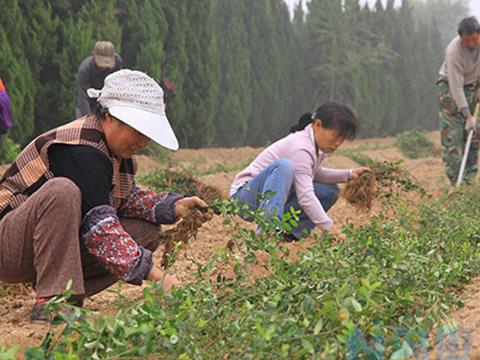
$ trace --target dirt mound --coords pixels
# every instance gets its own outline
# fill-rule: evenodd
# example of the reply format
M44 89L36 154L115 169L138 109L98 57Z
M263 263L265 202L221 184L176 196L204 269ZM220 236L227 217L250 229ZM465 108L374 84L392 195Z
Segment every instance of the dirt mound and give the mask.
M240 148L207 148L192 150L194 149L181 149L171 154L172 164L180 164L186 168L193 167L199 170L206 171L204 170L217 168L221 170L222 169L240 168L247 165L262 150L261 148L244 147Z

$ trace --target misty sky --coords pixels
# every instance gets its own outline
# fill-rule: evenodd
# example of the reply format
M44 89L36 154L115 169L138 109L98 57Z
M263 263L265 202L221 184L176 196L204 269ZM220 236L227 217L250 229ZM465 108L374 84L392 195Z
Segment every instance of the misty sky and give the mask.
M480 20L480 0L469 0L471 14L477 16ZM299 1L297 0L285 0L285 1L289 6L292 9L294 5ZM363 0L362 2L368 1L369 3L373 5L374 4L376 0ZM397 3L400 4L402 0L396 0ZM386 0L384 0L385 4Z

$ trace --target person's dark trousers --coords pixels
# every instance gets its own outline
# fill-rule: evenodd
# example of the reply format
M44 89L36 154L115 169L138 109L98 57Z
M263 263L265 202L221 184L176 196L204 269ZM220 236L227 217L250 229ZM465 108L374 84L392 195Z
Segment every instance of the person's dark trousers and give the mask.
M296 194L292 193L287 200L284 211L287 212L292 207L297 210L302 210L302 211L299 215L298 227L294 228L292 226L292 234L298 239L305 235L309 235L315 226L315 225L300 207ZM316 197L318 198L323 208L326 212L334 205L338 198L339 188L337 184L327 184L316 182L314 182L314 189Z

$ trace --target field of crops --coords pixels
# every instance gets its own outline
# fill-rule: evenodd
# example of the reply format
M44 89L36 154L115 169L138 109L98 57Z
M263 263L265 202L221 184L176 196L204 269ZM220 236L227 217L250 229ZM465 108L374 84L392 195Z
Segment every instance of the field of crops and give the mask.
M13 359L19 356L29 359L104 359L112 358L214 359L468 359L472 353L471 330L452 321L452 311L463 306L463 286L480 274L478 245L480 241L480 186L475 186L445 195L423 196L421 191L404 181L402 191L388 194L376 203L372 218L347 210L351 217L341 223L348 240L332 245L332 238L315 236L297 245L279 242L273 228L295 226L295 214L286 215L280 225L263 222L264 232L258 237L253 227L236 216L240 210L236 204L223 201L211 203L218 214L181 253L185 253L169 268L172 273L184 273L184 287L163 294L160 284L150 284L134 296L119 286L107 297L103 293L89 302L87 306L42 332L40 340L0 348L0 359ZM185 192L198 185L189 178L158 170L141 178L144 184L161 189L164 184L174 181ZM356 163L368 162L377 150L384 156L394 152L388 144L362 145L345 151ZM420 163L413 160L406 165L412 168L422 166L431 181L433 171L428 166L438 166L439 159L429 158ZM38 328L24 327L23 337L38 336ZM341 203L333 212L336 221L347 212ZM28 301L26 306L12 302L11 313L22 305L24 318L28 312ZM216 163L200 170L208 180ZM3 324L16 331L15 322L6 316ZM202 258L193 256L199 247L203 247ZM260 213L251 213L260 221ZM15 298L11 293L0 297ZM414 192L409 197L404 191Z

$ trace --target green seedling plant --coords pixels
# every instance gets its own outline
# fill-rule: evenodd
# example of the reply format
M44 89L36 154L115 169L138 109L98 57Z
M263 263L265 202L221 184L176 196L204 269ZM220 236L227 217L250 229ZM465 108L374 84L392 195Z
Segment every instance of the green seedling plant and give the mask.
M414 159L423 158L436 155L435 147L434 143L427 138L424 133L418 130L410 130L401 133L397 135L395 145L400 149L403 154L409 158Z

